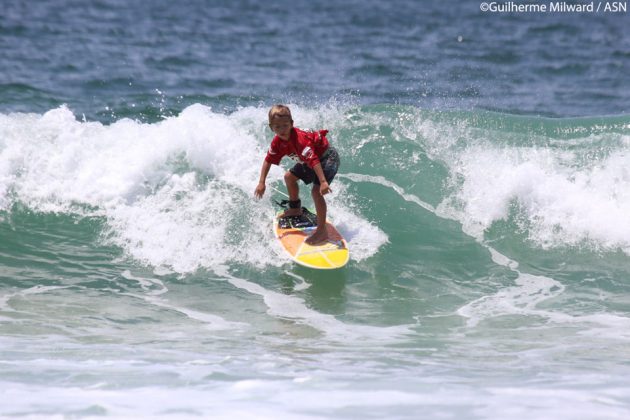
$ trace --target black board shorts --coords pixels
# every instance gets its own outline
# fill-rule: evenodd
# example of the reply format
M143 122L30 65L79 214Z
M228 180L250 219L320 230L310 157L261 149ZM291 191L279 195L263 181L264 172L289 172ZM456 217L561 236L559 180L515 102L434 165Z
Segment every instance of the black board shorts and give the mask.
M331 146L329 146L325 153L320 159L320 161L326 181L330 184L334 178L338 170L340 161L337 151ZM298 163L289 170L293 175L300 179L306 184L314 183L316 185L320 185L319 180L314 170L304 163Z

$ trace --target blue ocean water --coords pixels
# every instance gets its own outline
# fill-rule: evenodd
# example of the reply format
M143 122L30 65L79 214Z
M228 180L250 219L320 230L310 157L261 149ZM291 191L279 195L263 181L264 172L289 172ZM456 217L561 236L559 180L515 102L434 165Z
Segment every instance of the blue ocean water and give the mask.
M630 172L630 32L627 13L499 13L481 11L481 2L351 1L191 1L187 2L102 0L90 2L60 0L35 3L5 0L0 13L0 417L57 417L277 418L626 419L630 414L629 357L630 298ZM272 168L265 200L252 199L262 160L272 135L265 122L269 106L279 102L290 104L297 127L328 129L343 162L328 199L330 216L350 243L351 261L342 271L320 272L293 265L274 241L270 220L275 212L270 198L281 198L283 168Z

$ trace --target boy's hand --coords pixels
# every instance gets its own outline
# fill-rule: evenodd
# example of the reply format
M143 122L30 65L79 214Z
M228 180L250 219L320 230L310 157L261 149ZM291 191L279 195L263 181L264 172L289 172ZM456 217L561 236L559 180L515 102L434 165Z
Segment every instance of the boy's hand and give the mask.
M265 183L262 183L262 182L258 184L255 190L254 194L257 199L261 199L265 193L266 187Z
M330 188L328 183L324 181L320 185L320 194L323 195L333 192L332 191Z

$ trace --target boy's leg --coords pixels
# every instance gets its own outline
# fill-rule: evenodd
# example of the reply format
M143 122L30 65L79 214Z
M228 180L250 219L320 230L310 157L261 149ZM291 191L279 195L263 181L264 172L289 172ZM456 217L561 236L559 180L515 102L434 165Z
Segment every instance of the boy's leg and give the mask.
M316 183L312 188L312 197L315 205L317 216L317 228L313 234L305 240L308 244L312 245L326 241L328 237L326 225L327 209L327 205L325 199L319 191L320 186Z
M289 171L287 171L284 176L285 181L290 201L295 201L299 200L299 189L298 182L299 178ZM302 214L301 205L297 208L289 208L284 212L284 216L297 216Z

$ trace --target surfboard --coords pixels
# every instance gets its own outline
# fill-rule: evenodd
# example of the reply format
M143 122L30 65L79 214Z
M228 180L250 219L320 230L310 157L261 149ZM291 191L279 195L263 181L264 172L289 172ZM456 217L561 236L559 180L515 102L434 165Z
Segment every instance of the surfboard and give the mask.
M345 266L349 259L349 250L346 241L333 224L328 221L326 225L328 236L328 241L314 245L309 245L304 241L316 230L316 215L304 207L303 214L299 216L282 217L283 212L279 212L274 218L274 232L281 245L294 262L307 267L317 269L336 269Z

